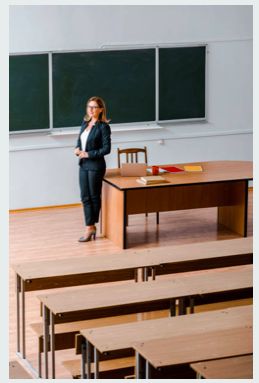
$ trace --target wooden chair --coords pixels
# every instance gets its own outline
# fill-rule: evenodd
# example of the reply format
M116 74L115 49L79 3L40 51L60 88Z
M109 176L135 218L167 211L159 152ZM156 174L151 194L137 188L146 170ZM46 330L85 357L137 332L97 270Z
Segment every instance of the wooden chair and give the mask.
M121 167L121 163L120 159L121 155L125 154L126 160L127 163L131 162L132 163L138 163L138 157L139 153L143 153L144 157L144 161L146 164L148 163L147 158L147 149L145 145L144 148L137 148L117 149L118 157L118 165L119 169Z
M118 164L118 168L122 167L121 166L121 155L125 155L126 161L126 163L138 163L139 158L139 154L143 153L144 158L144 162L147 164L148 163L147 156L147 148L145 145L144 148L129 148L123 149L117 148ZM159 212L156 212L156 223L159 224ZM147 218L148 214L146 211L146 216ZM128 216L127 218L127 225L128 223Z

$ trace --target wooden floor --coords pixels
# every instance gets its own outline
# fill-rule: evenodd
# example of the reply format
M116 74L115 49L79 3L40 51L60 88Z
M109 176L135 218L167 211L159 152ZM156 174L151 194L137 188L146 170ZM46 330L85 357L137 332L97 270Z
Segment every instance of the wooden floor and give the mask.
M83 213L81 207L72 207L27 211L10 214L10 263L34 260L59 259L67 257L80 257L86 254L95 256L123 252L110 241L97 234L97 240L86 243L77 243L78 238L84 234L83 225ZM155 214L149 214L147 219L144 214L129 216L128 243L130 248L158 247L163 246L234 238L239 237L225 228L216 226L217 212L216 208L160 213L160 223L157 227ZM11 361L16 358L16 319L15 296L15 281L13 272L10 268L10 297L9 356ZM26 315L27 323L39 321L39 304L36 297L40 292L27 293L26 300ZM30 329L27 329L27 357L35 367L37 364L37 345L36 338ZM76 357L73 350L57 351L57 378L71 378L61 364L62 360ZM252 226L253 218L253 193L250 189L249 194L248 225L248 236L252 236L253 232ZM160 316L167 315L161 311ZM125 256L129 250L124 250ZM150 317L146 315L141 319Z

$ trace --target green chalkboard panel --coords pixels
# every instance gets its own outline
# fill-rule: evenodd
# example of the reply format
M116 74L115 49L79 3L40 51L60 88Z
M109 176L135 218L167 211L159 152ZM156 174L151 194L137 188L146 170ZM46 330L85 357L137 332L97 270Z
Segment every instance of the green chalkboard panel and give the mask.
M9 61L9 128L10 132L17 131L38 130L49 129L49 86L48 63L48 54L36 54L34 55L30 55L10 56Z
M88 98L92 96L100 96L105 100L107 108L107 115L111 119L111 123L123 123L147 121L155 121L155 49L132 49L133 50L98 51L75 53L55 53L52 60L53 66L53 127L55 128L79 126L85 113L85 105Z
M159 48L159 121L168 120L205 118L205 70L206 46L199 46L197 47L185 47L163 48Z

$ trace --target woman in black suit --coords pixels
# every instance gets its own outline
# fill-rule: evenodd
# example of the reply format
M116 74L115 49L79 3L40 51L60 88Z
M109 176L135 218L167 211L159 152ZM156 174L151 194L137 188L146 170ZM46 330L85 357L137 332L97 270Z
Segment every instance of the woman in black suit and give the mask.
M86 235L80 238L78 242L87 242L96 238L96 228L95 223L97 223L99 219L99 215L101 204L101 197L102 181L105 173L106 167L104 156L110 153L111 149L111 132L106 115L106 109L104 101L99 97L92 97L87 101L86 108L86 115L84 118L78 138L74 153L79 157L79 178L81 194L81 200L83 205L86 228Z

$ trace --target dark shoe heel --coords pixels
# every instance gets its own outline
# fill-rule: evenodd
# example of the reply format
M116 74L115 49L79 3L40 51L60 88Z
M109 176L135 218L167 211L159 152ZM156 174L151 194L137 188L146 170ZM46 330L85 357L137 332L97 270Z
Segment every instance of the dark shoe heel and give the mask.
M94 241L96 238L96 231L92 231L85 237L83 237L79 238L78 242L87 242L91 240L93 236Z

